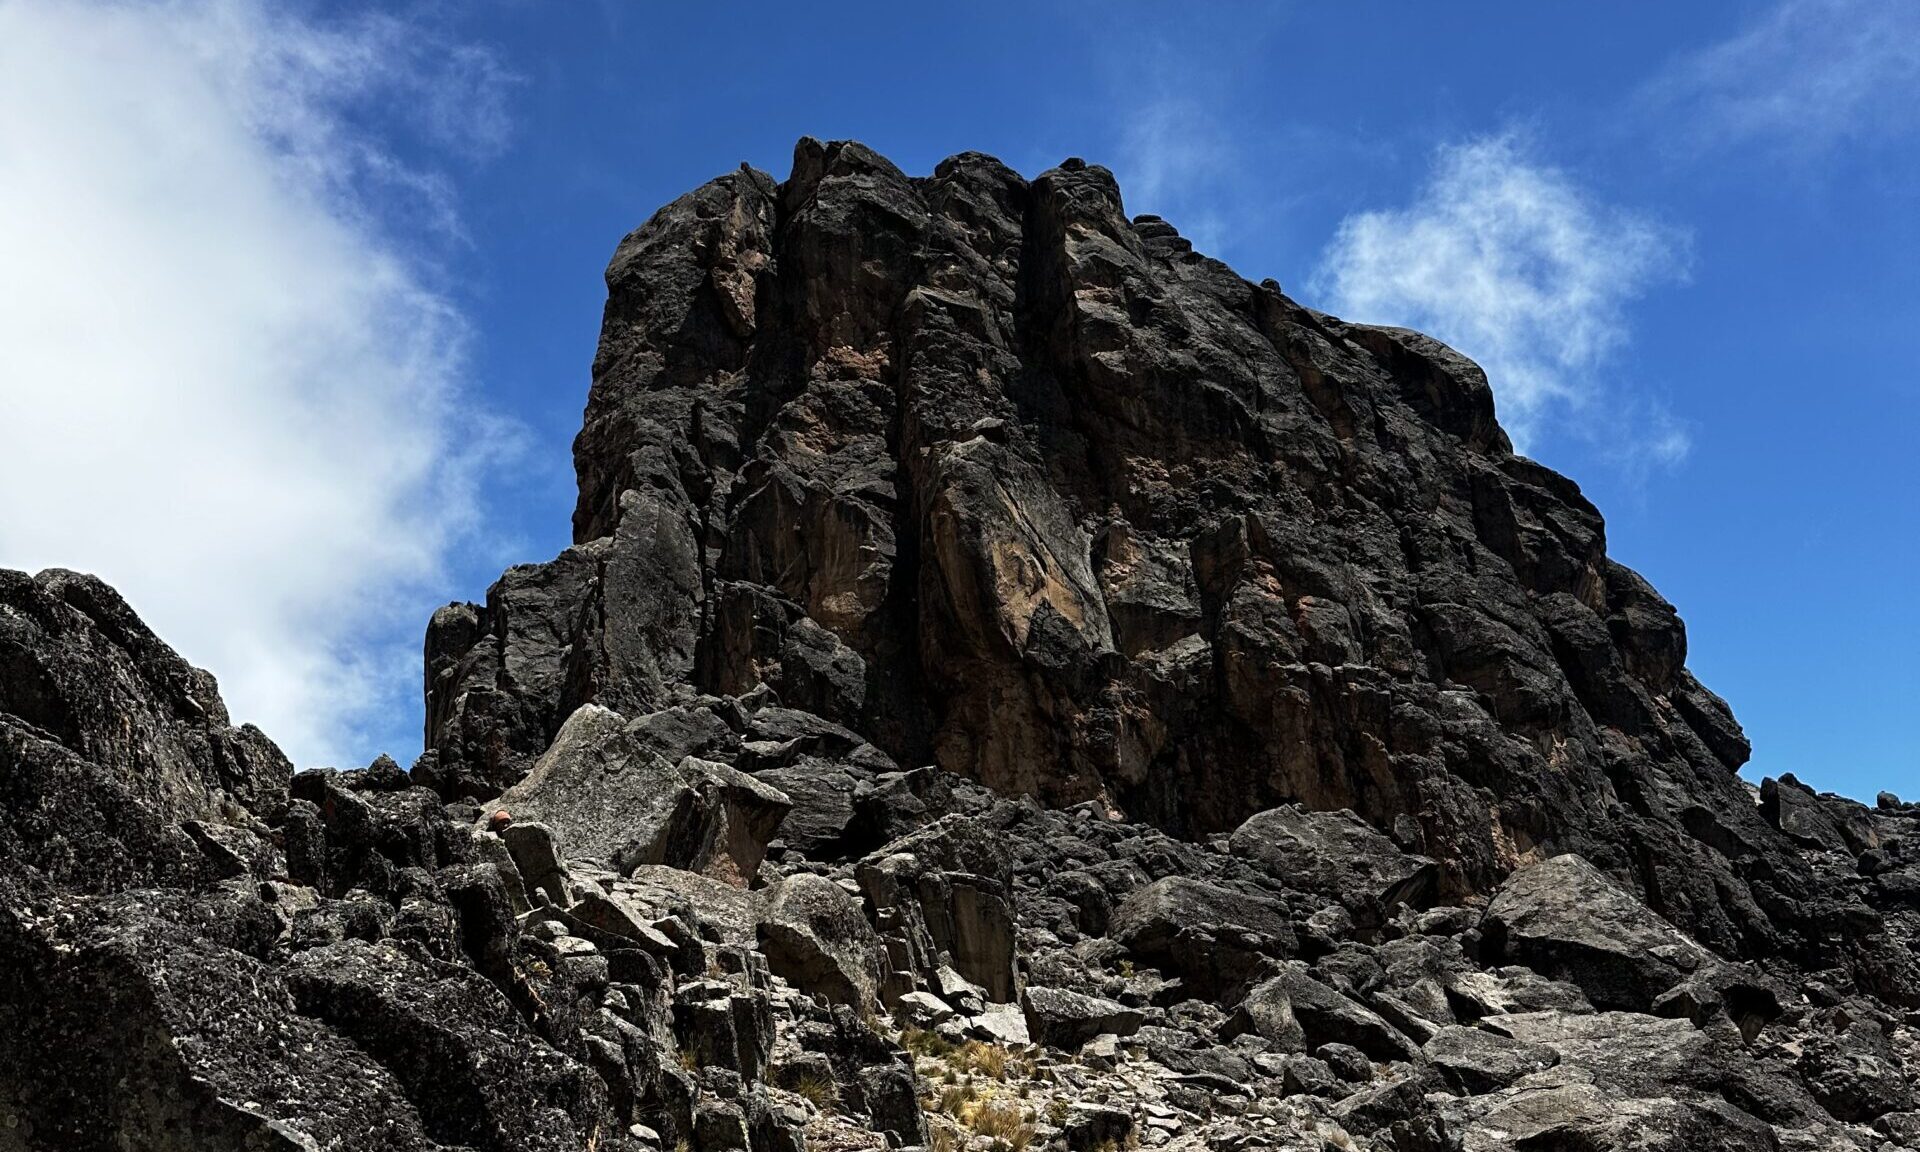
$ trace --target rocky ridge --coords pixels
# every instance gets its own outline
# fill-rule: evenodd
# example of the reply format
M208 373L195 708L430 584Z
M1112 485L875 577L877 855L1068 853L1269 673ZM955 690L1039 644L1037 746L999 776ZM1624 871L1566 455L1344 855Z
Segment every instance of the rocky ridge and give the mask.
M1605 556L1603 523L1572 483L1511 452L1479 369L1420 334L1339 322L1199 255L1164 220L1127 216L1108 172L1073 160L1030 181L975 153L911 179L859 144L801 141L787 181L744 168L680 198L619 244L581 437L574 547L434 616L427 635L427 750L415 765L297 773L257 729L231 727L211 678L177 658L97 579L0 572L0 1149L856 1149L1394 1149L1920 1149L1920 808L1886 794L1872 808L1778 778L1752 790L1736 774L1748 747L1728 708L1687 672L1681 621L1642 579Z

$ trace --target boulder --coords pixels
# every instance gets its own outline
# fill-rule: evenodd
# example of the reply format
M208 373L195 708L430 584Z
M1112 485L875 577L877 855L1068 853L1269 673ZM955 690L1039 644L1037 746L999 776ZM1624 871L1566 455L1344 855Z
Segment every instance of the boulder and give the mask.
M812 859L831 859L840 853L855 817L854 795L864 777L830 761L804 756L791 765L754 772L754 779L787 795L793 806L777 830L787 847Z
M1339 1097L1345 1090L1343 1083L1333 1072L1327 1063L1315 1057L1296 1053L1285 1056L1281 1071L1282 1090L1285 1095L1309 1095L1319 1097Z
M792 803L782 792L724 764L689 756L669 764L620 715L597 705L584 705L567 720L551 745L525 777L499 796L497 806L509 812L517 823L534 820L550 828L568 857L628 872L640 865L667 865L708 875L743 888L756 875L767 846Z
M801 872L783 880L765 893L756 928L757 941L773 974L784 977L803 992L832 1002L862 1008L875 1004L881 978L881 944L859 905L831 880Z
M596 931L618 939L661 958L676 958L681 952L681 945L656 925L661 918L650 915L624 892L617 890L609 893L584 891L579 899L564 909L568 920L577 921Z
M966 1030L970 1036L988 1043L1009 1047L1030 1045L1032 1039L1025 1011L1019 1004L992 1004L981 1012L968 1018Z
M902 995L894 1006L896 1014L902 1015L915 1026L923 1028L932 1028L954 1017L956 1011L937 995L926 991L914 991Z
M1412 1072L1402 1072L1366 1085L1337 1103L1331 1110L1331 1117L1350 1132L1374 1133L1414 1119L1423 1108L1425 1090L1421 1078Z
M888 949L899 957L892 967L909 971L922 983L931 982L943 965L982 988L990 1001L1011 1002L1015 994L1013 889L1006 852L990 830L969 817L945 817L874 852L859 863L854 874Z
M1269 980L1251 989L1236 1010L1230 1022L1230 1030L1235 1034L1256 1034L1280 1052L1293 1053L1304 1052L1307 1047L1306 1032L1293 1008L1293 1002L1285 983L1277 980Z
M771 1003L766 991L735 980L712 978L683 981L674 990L671 1009L673 1030L689 1063L700 1069L722 1069L736 1074L748 1083L758 1082L766 1073L774 1040L774 1022Z
M511 821L498 832L499 839L505 844L523 883L543 895L551 903L564 906L571 901L566 874L552 830L546 825L534 820Z
M1441 1111L1450 1130L1457 1133L1464 1152L1508 1152L1517 1148L1632 1149L1636 1152L1779 1152L1782 1146L1773 1127L1723 1100L1692 1095L1640 1097L1622 1093L1573 1068L1555 1068L1497 1092L1448 1100Z
M1454 1090L1464 1095L1476 1095L1503 1088L1524 1077L1553 1066L1560 1059L1555 1051L1543 1045L1531 1044L1479 1028L1449 1026L1442 1029L1422 1046L1422 1054Z
M1715 961L1711 953L1672 927L1580 855L1566 854L1520 869L1501 885L1490 904L1482 927L1489 955L1527 966L1542 975L1576 985L1598 1007L1647 1012L1660 995Z
M1288 888L1343 903L1361 927L1378 927L1399 906L1425 907L1433 895L1439 871L1433 860L1400 851L1393 841L1349 810L1317 813L1295 803L1252 815L1233 832L1230 842L1232 854L1255 863Z
M1866 1124L1885 1114L1910 1111L1916 1105L1915 1069L1904 1061L1891 1042L1887 1029L1881 1022L1840 1009L1826 1014L1825 1027L1807 1040L1797 1062L1797 1069L1820 1104L1837 1119Z
M1837 852L1847 852L1847 840L1843 834L1843 820L1813 790L1789 773L1777 779L1770 776L1761 782L1761 812L1768 823L1807 847Z
M1134 1116L1129 1112L1115 1107L1096 1105L1079 1105L1070 1108L1061 1128L1061 1136L1070 1152L1088 1152L1125 1146L1134 1130Z
M861 1101L875 1131L886 1134L903 1146L925 1146L927 1141L927 1124L916 1094L916 1080L911 1070L896 1064L881 1064L864 1067L857 1078Z
M1292 955L1298 944L1284 905L1275 899L1185 876L1169 876L1136 889L1113 912L1108 936L1140 963L1184 979L1198 995L1230 998L1263 970L1270 958Z
M1582 990L1573 984L1548 979L1525 967L1510 965L1488 970L1475 969L1447 974L1442 988L1457 1018L1466 1021L1492 1015L1549 1010L1576 1013L1592 1012L1594 1008Z
M1338 1078L1348 1083L1365 1084L1375 1079L1375 1068L1372 1060L1366 1053L1351 1045L1337 1042L1321 1043L1312 1054L1327 1065Z
M1682 1090L1719 1091L1730 1084L1751 1084L1744 1079L1745 1057L1735 1048L1685 1020L1655 1017L1638 1013L1611 1011L1580 1015L1551 1012L1522 1013L1489 1018L1481 1023L1487 1030L1522 1044L1553 1051L1559 1066L1576 1067L1605 1081L1612 1089L1645 1098Z
M1033 1042L1072 1052L1097 1036L1107 1034L1124 1037L1133 1034L1143 1022L1142 1013L1111 1000L1057 988L1030 986L1022 991L1021 1004L1026 1017L1028 1033Z
M1250 1029L1283 1046L1289 1044L1293 1028L1285 1022L1289 1014L1297 1025L1305 1045L1311 1047L1331 1042L1348 1044L1380 1060L1413 1059L1419 1048L1374 1012L1316 979L1302 965L1282 965L1276 975L1251 989L1238 1012Z

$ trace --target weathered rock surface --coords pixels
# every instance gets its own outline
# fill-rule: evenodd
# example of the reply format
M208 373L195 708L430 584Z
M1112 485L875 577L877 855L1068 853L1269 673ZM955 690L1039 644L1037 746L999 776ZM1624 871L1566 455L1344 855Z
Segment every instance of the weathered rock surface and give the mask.
M1708 948L1846 969L1893 997L1920 997L1911 956L1798 859L1799 835L1771 824L1734 774L1748 747L1725 705L1687 672L1681 621L1641 578L1605 557L1602 519L1572 483L1510 452L1479 369L1425 336L1338 322L1197 254L1164 220L1129 221L1109 173L1077 162L1026 180L986 156L965 153L914 179L858 144L804 141L786 182L742 169L677 200L624 240L607 270L609 299L576 461L575 546L549 564L513 569L481 604L446 608L429 631L429 742L449 792L490 796L525 772L581 703L635 717L696 696L766 690L847 727L902 764L925 763L1058 805L1091 799L1185 836L1227 831L1279 804L1352 811L1434 865L1433 899L1485 892L1523 861L1578 852Z
M1392 840L1348 811L1316 812L1288 804L1250 817L1231 835L1231 851L1257 863L1288 887L1340 902L1365 926L1376 925L1400 905L1423 906L1431 897L1437 873L1433 861L1402 852Z
M876 1003L881 977L880 941L859 903L833 882L807 872L784 879L769 890L757 926L758 943L773 973L787 979L803 992L863 1009Z
M571 717L527 776L490 805L516 818L537 821L554 831L563 856L628 871L639 865L666 864L708 874L743 887L755 876L770 840L792 803L783 792L727 765L689 755L671 763L617 713L588 704Z
M1100 1035L1129 1036L1138 1030L1143 1020L1141 1012L1111 1000L1063 989L1031 986L1023 992L1022 1002L1032 1042L1073 1052Z
M99 893L154 880L181 882L229 870L229 862L210 836L193 837L189 827L231 826L257 832L284 807L291 768L279 750L256 727L232 727L212 676L183 661L148 629L114 590L93 577L54 569L33 576L0 569L0 763L0 858L36 867L63 884Z
M210 678L179 661L104 584L72 573L0 574L0 1152L115 1148L852 1152L883 1147L1448 1152L1915 1148L1920 1037L1920 808L1887 793L1871 808L1779 778L1752 790L1734 775L1748 748L1727 707L1687 673L1681 622L1645 581L1606 557L1601 519L1570 482L1510 452L1479 369L1422 335L1339 322L1195 253L1165 220L1127 217L1106 170L1072 160L1030 181L975 153L911 179L860 145L802 141L786 182L742 168L668 205L618 247L576 462L574 546L434 615L426 641L427 751L415 765L295 774L263 734L231 725Z
M1520 962L1538 973L1574 984L1598 1007L1648 1011L1659 996L1715 960L1708 951L1666 923L1583 858L1570 853L1517 871L1500 888L1489 905L1482 929L1494 956Z

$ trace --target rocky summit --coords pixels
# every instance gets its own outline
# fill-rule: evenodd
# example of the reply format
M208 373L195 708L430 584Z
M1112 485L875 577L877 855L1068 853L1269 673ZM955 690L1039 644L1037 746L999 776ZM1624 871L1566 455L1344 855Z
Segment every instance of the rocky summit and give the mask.
M1512 452L1480 369L1420 333L1341 322L1196 252L1165 220L1128 216L1109 172L1074 159L1031 180L972 152L911 178L862 145L802 140L785 181L743 166L671 203L618 245L576 460L573 546L433 615L425 642L426 751L414 765L299 772L97 579L68 572L0 573L0 1150L792 1152L1184 1149L1550 1152L1920 1149L1920 807L1884 793L1873 808L1780 778L1743 783L1748 744L1727 705L1689 673L1681 619L1640 576L1607 557L1602 518L1572 482Z

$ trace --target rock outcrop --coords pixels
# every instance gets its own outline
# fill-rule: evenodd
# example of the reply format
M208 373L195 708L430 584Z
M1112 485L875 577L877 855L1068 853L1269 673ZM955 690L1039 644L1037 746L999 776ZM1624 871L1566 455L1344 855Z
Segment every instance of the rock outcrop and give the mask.
M91 577L0 573L0 1149L834 1151L889 1148L1449 1151L1920 1148L1920 808L1886 794L1871 808L1780 778L1750 789L1736 774L1748 748L1727 707L1687 673L1680 619L1641 578L1606 557L1602 521L1572 483L1511 452L1479 369L1420 334L1340 322L1194 252L1164 220L1126 216L1109 173L1073 160L1030 181L976 153L913 179L857 144L802 141L785 182L743 167L676 201L619 244L576 464L575 545L435 614L426 639L427 750L415 765L295 773L261 732L231 726L217 692Z
M746 168L680 198L623 241L607 270L609 296L584 426L576 442L575 546L549 564L512 569L479 605L450 605L428 629L428 742L452 791L490 797L523 775L582 703L640 716L703 694L764 691L856 733L899 764L925 763L1057 806L1088 800L1187 837L1223 832L1278 804L1350 810L1435 866L1430 891L1446 901L1485 891L1525 861L1578 852L1708 947L1858 973L1894 998L1920 997L1912 962L1797 862L1797 816L1778 834L1736 775L1748 746L1727 707L1688 672L1682 623L1644 579L1606 557L1603 521L1573 483L1511 452L1480 370L1423 335L1339 322L1196 253L1164 220L1127 217L1111 174L1074 160L1028 181L987 156L964 153L913 179L859 144L807 141L785 182Z

